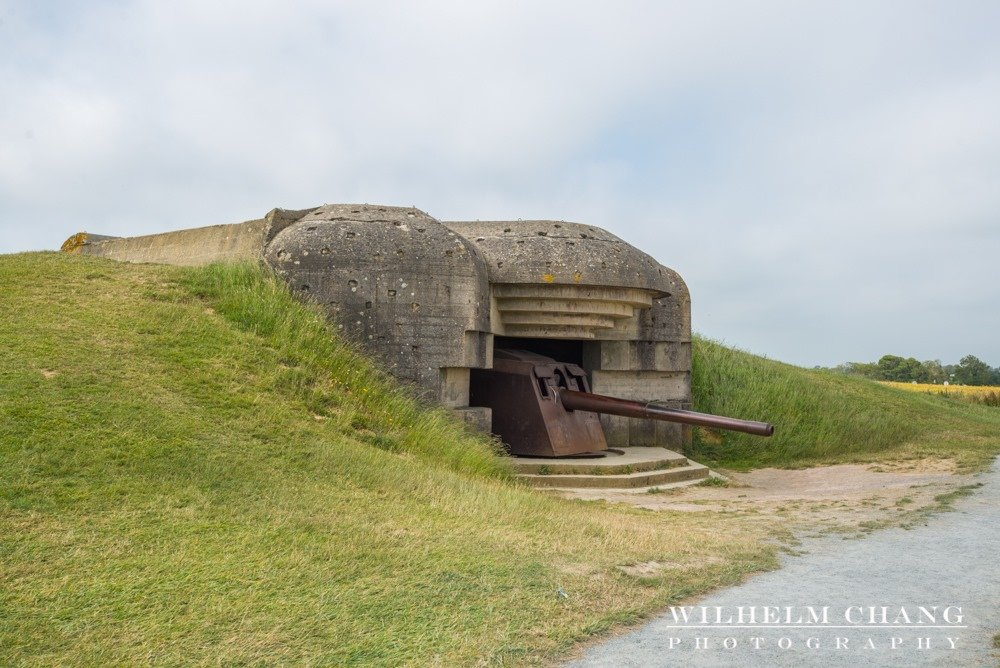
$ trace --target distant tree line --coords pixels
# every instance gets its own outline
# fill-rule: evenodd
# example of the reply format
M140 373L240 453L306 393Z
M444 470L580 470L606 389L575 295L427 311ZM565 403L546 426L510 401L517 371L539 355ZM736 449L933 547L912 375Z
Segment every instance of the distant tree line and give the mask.
M913 357L907 358L887 354L874 363L849 362L830 369L839 373L861 376L876 380L943 384L943 383L984 386L989 385L1000 386L1000 367L993 368L973 355L964 356L957 364L943 365L939 360L919 361Z

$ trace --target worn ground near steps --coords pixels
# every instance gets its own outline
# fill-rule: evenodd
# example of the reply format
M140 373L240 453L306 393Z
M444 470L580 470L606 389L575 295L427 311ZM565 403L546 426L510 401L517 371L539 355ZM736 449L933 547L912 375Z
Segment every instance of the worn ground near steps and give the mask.
M779 570L754 577L746 583L685 604L733 611L740 606L829 607L830 622L813 629L765 627L683 628L668 612L642 627L609 640L598 641L579 653L570 666L898 666L931 665L998 666L1000 657L991 640L1000 629L1000 467L979 475L955 475L950 461L926 460L879 466L843 465L802 470L765 469L733 476L736 487L693 487L662 494L610 495L610 499L656 509L744 513L750 521L784 523L786 550ZM939 617L945 607L952 606L949 623L897 627L856 627L845 620L846 608L888 607L895 622L900 608L937 605ZM955 607L961 607L961 622L955 624ZM655 572L657 564L638 565ZM573 496L596 498L590 491Z
M795 470L766 468L744 473L721 471L729 480L727 486L716 480L708 484L639 493L590 489L565 492L571 498L623 503L653 510L736 513L746 516L748 520L779 524L788 543L795 544L798 540L828 533L856 534L890 526L908 525L922 520L941 503L938 498L970 482L972 476L955 474L956 466L952 460L924 459L873 465L847 464Z

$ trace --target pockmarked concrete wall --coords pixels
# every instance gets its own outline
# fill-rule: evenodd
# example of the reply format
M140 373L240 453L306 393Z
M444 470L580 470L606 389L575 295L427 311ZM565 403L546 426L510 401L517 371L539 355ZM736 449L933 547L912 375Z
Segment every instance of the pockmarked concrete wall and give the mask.
M422 389L428 397L462 411L468 419L488 425L488 409L469 409L469 369L492 367L492 340L489 317L489 283L485 262L471 244L419 209L382 206L328 205L316 209L275 236L264 252L264 260L287 281L294 294L323 306L345 336L370 350L391 374Z
M81 232L67 240L62 250L125 261L191 265L259 259L285 280L296 296L321 305L342 335L369 351L395 377L414 386L426 397L455 409L464 419L488 431L491 417L488 408L468 407L470 369L492 367L494 338L502 335L508 343L544 339L581 342L583 366L590 371L593 391L629 399L662 402L678 408L690 408L691 334L689 293L680 275L615 236L597 227L562 221L440 222L419 209L372 205L331 204L304 210L274 209L262 218L244 222L130 238L108 238ZM689 427L661 422L601 416L609 446L646 445L682 447L691 440Z

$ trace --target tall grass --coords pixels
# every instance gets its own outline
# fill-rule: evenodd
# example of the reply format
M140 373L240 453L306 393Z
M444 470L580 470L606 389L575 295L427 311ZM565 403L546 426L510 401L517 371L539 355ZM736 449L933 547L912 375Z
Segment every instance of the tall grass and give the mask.
M1000 411L977 406L959 405L941 398L905 392L869 380L795 367L729 348L698 336L694 342L692 382L695 410L775 423L776 433L768 439L737 433L696 429L692 457L707 463L736 468L772 465L789 466L856 461L872 461L880 458L933 456L954 457L965 467L981 467L1000 451Z
M470 434L446 413L421 407L330 333L318 313L297 303L267 273L256 267L183 268L128 264L57 254L0 255L0 582L0 665L451 665L539 663L618 622L633 621L657 607L727 583L775 563L762 526L727 515L677 515L560 500L513 483L489 440ZM672 566L651 577L628 577L618 566L654 561Z
M180 278L180 285L199 298L211 304L218 314L280 353L277 363L277 383L301 399L311 413L319 418L333 418L343 431L358 435L369 444L395 452L409 452L430 462L443 463L459 471L489 476L507 476L511 473L506 459L498 457L502 450L497 443L479 434L460 434L457 422L440 407L416 401L366 357L334 335L319 309L305 306L294 299L284 284L269 272L253 264L218 264L190 270Z
M634 621L656 608L776 565L764 523L721 513L661 513L557 499L518 485L488 439L469 433L447 413L420 405L329 331L320 312L297 303L266 271L255 266L187 268L124 264L59 254L0 256L0 610L0 665L260 664L401 665L538 664L616 623ZM696 446L704 456L741 466L950 453L973 463L998 450L996 410L903 392L860 381L816 374L697 341L695 379L698 409L774 421L780 431L773 441L704 433ZM651 576L631 577L619 567L652 561L671 566Z

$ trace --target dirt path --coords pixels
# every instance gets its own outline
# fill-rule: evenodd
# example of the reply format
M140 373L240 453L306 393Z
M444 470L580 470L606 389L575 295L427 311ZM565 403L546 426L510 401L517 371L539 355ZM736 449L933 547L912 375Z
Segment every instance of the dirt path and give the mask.
M968 483L972 476L954 474L955 466L951 460L920 460L889 465L846 464L797 470L775 469L760 469L747 473L723 472L730 480L728 485L699 485L665 490L653 493L610 492L598 489L567 492L568 497L584 499L602 499L654 510L738 513L764 522L778 520L797 540L832 532L857 533L890 526L909 525L926 517L927 512L940 506L939 498Z
M839 466L799 471L760 470L738 477L747 487L693 489L632 501L642 506L677 510L714 509L718 512L744 512L753 519L777 518L790 524L790 532L800 540L800 550L784 555L781 570L756 576L743 585L720 591L690 604L691 619L679 619L669 611L641 628L591 647L572 666L898 666L931 665L996 666L1000 655L992 646L994 634L1000 631L1000 565L1000 462L990 472L976 476L950 476L948 464L925 463L909 470L876 470L863 466ZM843 540L842 530L865 536L860 540ZM930 509L953 505L954 512L930 514ZM756 609L753 619L739 619L741 610ZM759 505L757 511L743 508L744 504ZM870 535L871 529L896 526Z

